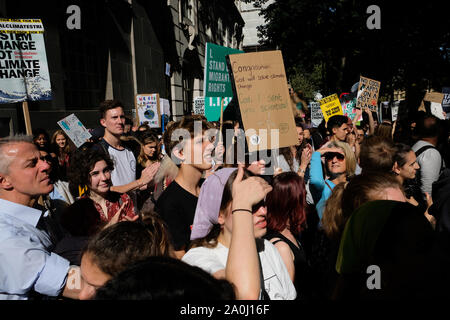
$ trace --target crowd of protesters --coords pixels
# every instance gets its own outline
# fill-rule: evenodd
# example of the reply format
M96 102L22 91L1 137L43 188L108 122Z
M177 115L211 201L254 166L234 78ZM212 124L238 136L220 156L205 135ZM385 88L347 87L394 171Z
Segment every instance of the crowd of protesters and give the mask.
M197 301L247 299L312 301L316 300L425 298L444 297L450 280L447 270L450 264L450 168L449 122L421 111L398 120L378 122L377 114L367 109L357 111L358 122L343 115L335 115L315 128L311 124L310 111L300 92L292 90L296 104L294 112L298 144L271 151L269 158L251 158L247 152L239 159L239 141L245 141L244 131L239 129L239 121L229 121L222 124L208 122L204 116L192 115L168 123L164 131L146 125L134 126L125 116L123 105L114 99L101 102L99 127L92 130L92 139L76 149L62 130L55 131L51 138L44 129L36 129L32 137L19 135L0 139L0 299L189 299ZM232 131L232 136L209 133L218 127Z

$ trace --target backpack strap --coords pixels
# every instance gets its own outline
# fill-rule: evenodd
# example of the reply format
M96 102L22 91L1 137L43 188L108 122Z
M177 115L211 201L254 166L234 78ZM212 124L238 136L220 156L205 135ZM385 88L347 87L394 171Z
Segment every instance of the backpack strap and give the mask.
M430 149L435 149L440 154L439 150L435 147L431 145L427 145L422 147L415 152L416 156L416 159L421 154L427 150ZM441 172L444 166L444 160L441 154L441 163L440 172Z
M425 145L427 146L424 146L419 149L415 152L416 157L417 157L425 151L432 148L438 150L433 146L429 145Z

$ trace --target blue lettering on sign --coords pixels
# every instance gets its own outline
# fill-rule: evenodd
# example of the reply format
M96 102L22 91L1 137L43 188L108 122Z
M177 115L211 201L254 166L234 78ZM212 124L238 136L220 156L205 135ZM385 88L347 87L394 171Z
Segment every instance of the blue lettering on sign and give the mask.
M70 129L67 124L63 121L61 123L66 130L70 130Z

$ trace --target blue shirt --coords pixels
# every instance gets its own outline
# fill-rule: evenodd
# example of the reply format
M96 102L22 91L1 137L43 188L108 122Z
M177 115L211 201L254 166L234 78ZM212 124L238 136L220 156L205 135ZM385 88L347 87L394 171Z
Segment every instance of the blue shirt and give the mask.
M26 300L30 291L33 290L41 294L49 296L58 296L65 286L67 274L69 269L69 261L49 251L52 244L47 233L35 228L42 214L40 210L14 203L0 198L0 300Z
M320 152L314 152L311 158L310 181L310 189L313 196L316 195L315 200L317 202L316 207L320 220L322 217L326 202L326 200L331 196L332 190L335 186L330 180L325 180L323 176L322 167L321 156ZM319 195L319 200L317 201L317 199Z

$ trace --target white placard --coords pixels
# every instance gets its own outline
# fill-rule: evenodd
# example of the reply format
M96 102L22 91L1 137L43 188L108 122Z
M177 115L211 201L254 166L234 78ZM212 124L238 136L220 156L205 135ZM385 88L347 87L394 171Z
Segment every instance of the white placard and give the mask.
M445 118L443 112L442 104L434 102L430 102L430 106L431 112L432 114L440 119L445 120Z
M68 116L57 122L62 129L68 136L75 145L78 148L93 136L89 132L74 114Z
M199 115L204 115L205 113L205 98L203 97L198 97L194 98L194 108L193 110L194 114Z

